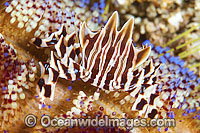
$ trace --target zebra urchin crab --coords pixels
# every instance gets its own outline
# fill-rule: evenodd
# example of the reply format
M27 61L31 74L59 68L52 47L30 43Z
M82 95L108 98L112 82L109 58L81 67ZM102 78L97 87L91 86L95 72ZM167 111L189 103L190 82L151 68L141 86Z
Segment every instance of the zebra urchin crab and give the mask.
M40 62L41 70L41 77L38 83L39 93L41 100L40 106L44 101L45 97L48 97L53 100L56 82L59 77L69 80L73 80L82 79L83 81L103 90L116 91L124 91L129 92L130 96L136 98L132 106L132 111L138 111L140 117L158 118L162 118L166 116L167 112L171 110L171 108L177 108L191 92L198 83L198 81L192 83L187 80L182 80L178 79L178 75L182 75L182 71L179 73L176 71L182 69L184 62L179 60L178 58L172 57L169 54L159 57L157 53L162 53L163 49L159 47L154 48L153 45L149 46L150 45L148 41L144 42L143 49L137 48L133 45L132 34L134 22L134 18L130 18L124 25L120 31L117 31L118 13L115 11L108 21L104 28L96 32L92 32L85 23L82 24L79 31L70 34L66 34L66 28L64 24L60 30L51 34L49 38L43 39L37 38L33 40L34 44L40 47L48 47L54 45L55 50L51 52L51 58L50 63L44 63ZM187 107L195 108L199 106L199 101L193 101L197 104L194 106L187 103ZM184 77L187 79L194 79L194 75ZM165 64L169 64L170 68L166 68ZM171 72L171 76L167 74ZM188 89L184 89L187 85ZM172 74L174 78L171 78ZM168 63L172 62L172 64Z

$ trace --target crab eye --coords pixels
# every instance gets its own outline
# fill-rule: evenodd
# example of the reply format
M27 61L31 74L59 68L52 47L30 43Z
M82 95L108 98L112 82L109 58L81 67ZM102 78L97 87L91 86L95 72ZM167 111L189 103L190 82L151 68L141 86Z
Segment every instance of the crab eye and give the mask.
M42 88L44 84L44 79L40 78L42 79L39 79L38 83L40 90L41 93L42 89Z

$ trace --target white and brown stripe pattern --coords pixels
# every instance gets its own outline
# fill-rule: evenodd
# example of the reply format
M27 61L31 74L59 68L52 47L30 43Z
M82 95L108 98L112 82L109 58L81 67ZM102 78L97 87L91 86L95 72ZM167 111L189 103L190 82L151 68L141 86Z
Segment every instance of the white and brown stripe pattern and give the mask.
M116 11L111 17L105 27L100 31L96 33L91 32L87 27L85 23L81 26L80 33L80 42L82 50L82 65L86 72L87 70L89 75L83 75L83 81L88 82L97 87L102 88L109 90L114 90L121 89L125 91L131 90L139 85L144 75L144 71L141 71L138 77L139 80L136 81L134 78L134 72L138 66L142 64L148 58L151 48L146 46L144 49L140 50L134 47L132 43L132 34L134 23L134 18L129 19L129 21L124 25L120 31L117 31L117 27L118 15Z
M69 35L67 35L66 31L66 27L62 24L62 28L58 31L51 34L48 38L44 39L37 38L31 41L38 47L48 47L53 46L55 47L55 51L51 51L51 58L50 63L44 63L40 62L41 74L41 78L39 79L38 86L38 91L41 98L41 102L40 107L41 109L41 105L44 101L45 97L49 97L52 101L53 99L55 87L57 80L59 77L64 78L68 80L75 80L80 77L80 65L77 63L80 63L81 53L80 44L76 43L75 42L76 36L77 33L74 32Z
M68 80L75 80L80 77L84 82L92 84L93 86L111 91L121 90L122 91L128 91L132 97L136 98L136 99L132 107L132 111L139 111L139 115L144 114L149 117L155 117L158 112L156 109L158 106L154 104L154 101L158 95L156 93L156 89L157 85L156 80L156 73L160 66L154 66L152 60L150 60L148 65L142 66L149 56L151 48L146 46L142 49L134 48L132 40L132 34L134 23L134 18L129 19L119 32L117 29L118 14L116 11L110 18L104 28L99 31L94 33L89 29L85 23L82 24L78 35L74 32L69 35L67 35L65 31L66 29L64 25L58 32L52 33L49 38L45 39L37 39L33 41L37 46L42 47L48 47L54 45L56 52L51 51L51 58L49 66L44 70L44 65L41 65L42 73L45 73L39 81L38 85L40 86L40 92L42 100L46 97L51 97L51 101L53 96L56 82L59 77L64 78ZM50 95L46 96L47 89L51 84L51 88L49 88ZM79 44L75 41L78 36L79 38ZM45 74L49 74L47 78Z

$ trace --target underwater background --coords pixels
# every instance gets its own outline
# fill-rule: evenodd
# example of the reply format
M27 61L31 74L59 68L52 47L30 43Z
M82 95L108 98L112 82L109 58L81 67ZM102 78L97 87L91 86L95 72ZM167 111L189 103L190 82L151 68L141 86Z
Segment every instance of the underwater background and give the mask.
M45 132L200 132L200 76L200 0L194 0L103 0L8 0L0 0L0 76L0 104L0 132L8 133ZM128 37L126 44L131 40L131 46L138 51L133 54L129 51L126 63L130 65L128 57L137 56L136 61L139 65L134 69L134 78L136 83L136 87L128 91L124 89L112 90L96 87L92 83L84 82L84 79L79 79L74 81L58 78L55 84L55 91L53 101L48 98L43 99L44 97L38 86L40 79L51 77L50 70L43 72L43 69L39 62L44 62L51 63L52 59L51 50L58 55L59 51L53 46L60 41L64 44L68 42L67 37L75 33L73 43L82 45L81 41L84 37L91 41L91 46L100 40L93 38L94 34L99 33L109 35L104 38L111 38L112 32L116 32L122 39ZM110 118L147 118L147 120L154 118L174 118L176 121L176 127L133 127L129 129L125 127L65 127L50 127L44 128L40 123L40 118L45 115L57 118L86 118L89 116L103 118L106 116ZM37 123L32 127L25 126L25 117L30 114L36 115ZM82 38L80 37L84 21L90 31ZM139 57L139 51L146 49L150 46L150 51L147 57L145 50ZM66 34L66 39L62 40L62 35ZM58 56L58 60L62 63L62 58ZM100 58L109 57L109 56L105 54ZM82 46L79 52L83 53ZM133 26L132 19L134 20L134 28ZM118 18L113 13L118 14ZM87 50L86 54L91 51Z

